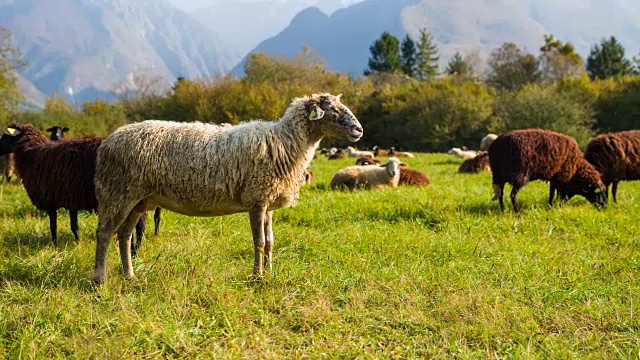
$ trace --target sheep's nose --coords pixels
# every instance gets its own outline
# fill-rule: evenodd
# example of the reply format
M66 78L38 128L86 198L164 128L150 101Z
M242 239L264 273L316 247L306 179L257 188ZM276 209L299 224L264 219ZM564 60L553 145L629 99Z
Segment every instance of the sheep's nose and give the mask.
M359 125L354 125L351 127L351 131L354 133L363 133L363 128L362 126L358 124Z

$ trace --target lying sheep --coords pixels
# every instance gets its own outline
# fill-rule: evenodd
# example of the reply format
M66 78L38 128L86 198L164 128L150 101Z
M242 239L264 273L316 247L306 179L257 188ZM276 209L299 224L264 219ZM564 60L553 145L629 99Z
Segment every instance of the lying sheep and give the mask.
M168 210L191 216L219 216L248 211L254 244L253 276L262 276L264 266L271 268L273 244L272 216L275 209L293 206L299 196L300 180L322 138L328 136L356 142L363 136L363 129L353 113L340 101L340 97L327 94L315 94L294 99L278 122L255 121L225 127L201 123L183 123L151 120L122 126L104 140L99 150L95 182L99 202L96 256L93 281L98 284L105 280L107 252L112 235L117 232L124 274L129 278L134 276L128 244L134 223L141 213L159 206Z
M328 157L328 160L333 160L342 159L344 158L344 154L342 150L341 149L337 149L331 153L330 154Z
M479 151L488 151L489 147L498 136L498 135L490 133L481 139Z
M69 130L69 128L57 125L55 125L51 127L46 129L45 131L50 133L50 135L49 139L55 141L62 139L66 136L63 134Z
M458 169L458 172L463 173L472 173L487 172L491 170L490 166L488 153L485 151L480 151L477 156L471 159L464 160Z
M360 151L354 150L356 149L350 146L348 148L347 146L347 151L348 157L354 157L359 158L357 157L367 156L373 158L374 156L372 152L368 151Z
M388 152L383 150L377 145L376 145L372 147L374 157L385 157L389 156Z
M574 139L565 135L550 131L538 129L526 129L524 130L514 130L503 134L497 138L489 148L489 157L493 178L494 196L492 200L499 200L501 209L504 210L503 195L505 182L512 184L511 199L515 212L519 210L516 198L518 191L531 180L545 180L550 182L549 204L552 204L555 189L561 189L569 194L579 194L595 205L600 206L606 206L606 192L598 171L584 159L583 154Z
M415 155L409 152L398 151L394 148L396 147L391 147L388 153L388 156L402 157L415 158Z
M616 197L618 182L624 180L640 180L640 130L630 130L599 135L590 140L585 151L585 159L595 167L600 173L608 195L609 184L612 184L612 191L613 201L618 202Z
M407 164L401 162L397 157L392 157L384 163L379 165L359 166L352 166L341 169L334 175L330 183L331 189L344 188L354 190L361 188L369 189L370 188L377 188L390 186L395 188L398 184L400 175L399 166Z
M74 236L78 240L78 210L96 211L97 203L94 187L94 178L97 150L102 140L97 137L88 137L58 141L51 141L34 126L27 124L10 124L0 139L0 155L13 153L16 170L31 201L38 209L46 211L49 218L52 241L57 247L57 210L61 208L69 209L70 226Z
M366 156L362 156L364 157L359 157L356 161L356 165L365 165L380 164L380 160Z
M449 155L454 155L454 156L464 160L476 158L477 154L475 151L468 150L464 150L460 148L454 147L455 148L451 148L448 152Z
M400 172L399 181L398 185L415 186L429 186L432 182L426 173L419 171L419 170L406 167L400 167Z

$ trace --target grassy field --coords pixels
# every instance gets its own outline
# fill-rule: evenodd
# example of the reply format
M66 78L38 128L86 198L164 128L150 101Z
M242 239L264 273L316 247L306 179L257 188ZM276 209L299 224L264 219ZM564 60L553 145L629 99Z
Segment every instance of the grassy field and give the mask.
M0 186L0 358L148 358L417 358L637 358L640 347L640 182L623 182L618 191L618 204L611 204L602 212L580 198L549 208L546 204L548 184L534 181L521 191L522 213L499 212L497 202L487 202L492 195L490 174L457 174L458 161L445 154L421 154L409 164L428 173L435 184L426 188L400 188L349 193L329 191L328 183L336 169L353 164L351 159L330 162L320 157L311 164L317 180L303 189L298 207L275 211L275 268L262 282L250 281L254 252L246 214L214 218L191 218L165 212L159 238L149 232L134 266L138 278L129 281L122 278L115 238L109 251L109 279L97 290L89 284L94 260L96 215L86 214L80 218L81 241L74 241L66 212L59 212L59 248L51 246L46 215L36 211L18 184Z

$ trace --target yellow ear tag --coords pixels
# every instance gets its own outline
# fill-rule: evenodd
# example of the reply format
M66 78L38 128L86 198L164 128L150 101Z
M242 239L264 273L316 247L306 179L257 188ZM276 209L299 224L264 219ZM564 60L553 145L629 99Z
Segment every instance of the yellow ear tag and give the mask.
M309 116L309 119L310 121L313 120L316 115L316 111L314 110L312 110Z
M13 135L16 131L16 129L12 128L7 128L7 132L11 135Z

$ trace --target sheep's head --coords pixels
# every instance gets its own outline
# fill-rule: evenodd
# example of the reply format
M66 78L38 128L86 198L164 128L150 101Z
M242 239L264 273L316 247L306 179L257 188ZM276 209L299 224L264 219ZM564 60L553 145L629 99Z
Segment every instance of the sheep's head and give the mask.
M341 103L340 98L341 95L336 96L328 94L315 94L310 97L305 99L304 105L307 118L311 125L310 129L312 133L319 137L327 136L337 138L346 139L352 142L358 141L363 135L363 128L355 116L348 107Z
M14 151L14 146L17 142L19 138L23 135L23 131L19 127L14 124L10 124L7 128L3 130L3 134L0 138L0 156L8 154Z
M607 200L607 193L606 188L601 179L601 175L592 165L585 161L583 161L578 168L575 175L565 187L558 189L558 193L561 198L569 199L575 195L579 195L584 197L591 203L598 207L602 207L606 206Z
M50 133L50 139L56 141L61 139L65 137L64 133L68 131L69 130L67 127L63 127L58 125L55 125L45 130Z
M387 169L387 171L391 177L399 176L399 170L400 166L407 166L407 164L403 162L401 162L398 158L394 157L390 157L385 163L378 165L381 167L383 167Z
M451 148L448 152L449 155L453 155L461 152L461 149L460 148L454 147L455 148Z

